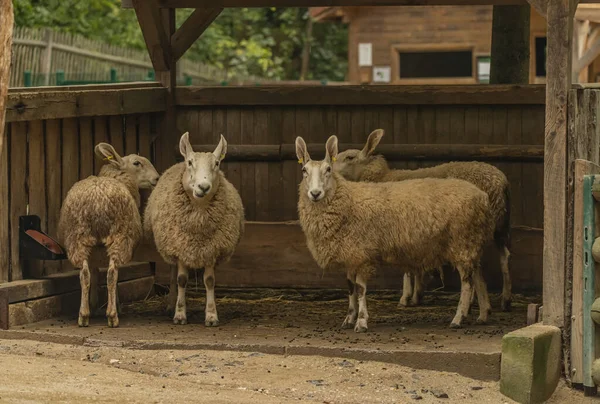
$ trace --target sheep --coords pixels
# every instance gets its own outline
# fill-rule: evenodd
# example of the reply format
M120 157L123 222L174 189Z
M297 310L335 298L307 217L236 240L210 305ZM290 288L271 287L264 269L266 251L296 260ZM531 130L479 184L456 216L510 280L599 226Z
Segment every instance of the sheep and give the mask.
M478 323L487 322L490 309L486 286L479 269L480 257L491 233L492 222L487 214L489 201L486 194L468 182L454 179L423 179L378 184L347 181L331 168L338 155L338 141L335 135L327 140L325 160L312 161L302 137L296 138L296 154L302 167L303 179L300 184L298 208L300 223L306 238L308 248L318 265L325 270L345 270L349 289L349 311L341 327L353 327L356 332L367 332L368 313L366 302L367 281L381 263L400 265L414 274L447 263L453 264L461 276L461 293L457 311L450 326L458 329L469 310L472 282L476 290L480 308Z
M506 311L510 310L512 289L509 269L510 245L510 185L504 173L494 166L479 162L453 162L439 165L434 167L411 170L390 169L384 157L372 154L385 133L381 128L370 133L363 150L352 149L341 152L333 169L349 180L354 181L386 182L422 178L450 178L466 180L488 194L490 205L490 213L495 224L493 231L494 244L499 253L500 263L503 279L503 287L501 301L501 310ZM411 287L411 276L407 273L404 278L404 287L400 305L405 306L418 304L423 291L422 278L415 278L414 283L414 292Z
M88 259L93 248L98 245L105 245L109 260L107 273L108 303L106 313L109 327L118 327L119 323L117 308L117 294L118 268L130 261L135 247L142 238L142 224L139 210L140 202L139 189L148 189L156 185L159 175L149 160L136 154L121 157L109 143L99 143L95 148L95 154L109 162L102 167L98 176L93 175L74 184L67 194L61 209L58 227L59 238L65 246L68 258L74 267L80 268L81 300L78 321L79 326L85 327L89 326L90 308L90 286L93 286L92 307L96 304L96 285L92 285Z
M213 271L218 264L227 260L232 256L243 234L244 228L244 210L241 199L237 191L220 170L220 164L226 155L227 143L222 134L219 143L213 153L204 153L194 152L190 144L188 131L180 138L180 153L184 158L184 162L176 164L164 172L149 199L144 215L144 231L147 236L153 239L158 251L167 263L174 266L171 271L171 286L168 302L168 312L174 311L173 324L187 324L187 319L185 294L188 278L188 271L192 268L204 268L204 282L206 290L205 326L217 326L219 322L214 297L215 276Z

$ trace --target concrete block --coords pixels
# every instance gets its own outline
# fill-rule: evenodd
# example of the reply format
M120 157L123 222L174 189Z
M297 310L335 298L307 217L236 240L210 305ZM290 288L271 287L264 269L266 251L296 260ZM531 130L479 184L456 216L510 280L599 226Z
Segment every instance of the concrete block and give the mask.
M536 324L508 333L503 337L502 346L500 392L521 404L528 404L541 403L550 398L557 386L561 373L561 333L558 327Z

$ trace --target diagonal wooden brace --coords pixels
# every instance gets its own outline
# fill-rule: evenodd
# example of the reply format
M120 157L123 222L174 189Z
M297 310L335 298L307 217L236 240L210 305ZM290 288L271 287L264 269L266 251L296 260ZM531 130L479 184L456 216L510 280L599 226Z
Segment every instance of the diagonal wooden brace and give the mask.
M174 60L179 60L184 54L202 34L218 16L222 12L223 8L211 8L207 9L196 9L176 32L172 35L170 44Z

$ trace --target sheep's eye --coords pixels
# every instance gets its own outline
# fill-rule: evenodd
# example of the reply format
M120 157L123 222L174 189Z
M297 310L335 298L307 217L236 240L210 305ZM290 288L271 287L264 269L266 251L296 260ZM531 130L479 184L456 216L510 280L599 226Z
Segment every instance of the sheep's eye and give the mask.
M192 166L192 161L190 160L188 160L188 166L192 167L190 166Z
M354 158L354 156L348 156L346 159L346 161L352 161Z
M135 166L139 166L142 164L138 161L134 161L133 164Z
M331 171L331 166L328 166L326 170L327 173L330 173Z

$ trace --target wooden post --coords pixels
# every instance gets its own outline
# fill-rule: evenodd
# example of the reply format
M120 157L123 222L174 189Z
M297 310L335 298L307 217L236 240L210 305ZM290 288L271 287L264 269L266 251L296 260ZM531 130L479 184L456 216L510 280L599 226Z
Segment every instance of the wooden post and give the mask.
M528 4L507 6L497 5L493 6L493 15L490 76L490 84L527 84L529 80L530 36L530 14L531 8Z
M543 288L544 323L563 328L565 324L565 300L566 244L567 162L567 112L568 94L571 84L571 61L573 16L577 0L554 0L547 3L548 44L547 55L545 144L544 177L544 237L543 260L544 279Z
M9 277L10 255L9 209L8 181L8 158L7 141L8 135L5 131L5 115L7 98L10 75L11 53L12 38L14 18L12 0L0 0L0 50L0 91L0 283L7 282Z
M46 44L40 60L40 72L44 75L43 80L44 86L48 86L50 83L51 66L53 45L53 34L50 29L46 28L44 32L44 41Z

